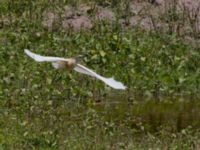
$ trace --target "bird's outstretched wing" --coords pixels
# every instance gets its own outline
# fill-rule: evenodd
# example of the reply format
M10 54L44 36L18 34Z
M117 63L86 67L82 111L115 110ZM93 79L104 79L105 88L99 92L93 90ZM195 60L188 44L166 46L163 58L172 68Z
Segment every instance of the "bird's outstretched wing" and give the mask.
M106 84L115 89L124 89L122 90L126 89L126 85L125 87L122 83L115 80L113 79L115 78L106 78L100 75L99 75L93 71L80 64L77 64L74 69L76 71L80 73L86 74L90 76L94 77L102 81Z
M35 60L35 61L40 62L51 62L64 61L68 61L68 59L56 57L44 56L39 55L32 52L27 49L24 50L24 51L27 55Z

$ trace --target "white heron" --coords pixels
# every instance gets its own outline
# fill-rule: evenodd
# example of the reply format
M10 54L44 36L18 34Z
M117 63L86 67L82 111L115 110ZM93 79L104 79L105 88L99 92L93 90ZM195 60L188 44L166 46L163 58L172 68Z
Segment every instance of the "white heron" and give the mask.
M70 58L62 58L58 57L44 56L39 55L32 52L27 49L24 50L24 51L27 55L33 59L38 62L51 62L53 67L57 69L61 69L72 70L72 69L80 73L82 73L96 78L102 81L109 86L115 89L119 89L124 90L127 88L122 83L115 80L113 79L115 78L106 78L98 74L82 65L78 63L78 57Z

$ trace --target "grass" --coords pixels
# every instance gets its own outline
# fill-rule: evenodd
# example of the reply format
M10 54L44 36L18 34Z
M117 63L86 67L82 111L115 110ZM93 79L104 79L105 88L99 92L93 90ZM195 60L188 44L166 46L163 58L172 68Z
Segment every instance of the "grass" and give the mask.
M181 102L173 103L161 103L157 105L152 101L147 103L145 102L138 102L138 104L133 104L115 100L120 103L111 103L109 98L105 103L95 104L89 102L84 105L77 102L68 102L58 101L56 98L56 101L35 101L31 103L27 107L19 105L11 108L2 110L1 115L1 128L0 132L1 144L2 149L85 149L151 149L198 149L199 143L199 134L198 126L194 127L199 123L198 117L199 111L198 109L199 105L198 101L195 103L188 102L180 103ZM194 108L191 104L197 105ZM194 112L190 112L191 108L192 108ZM154 111L151 110L153 106Z
M89 14L94 25L90 31L83 29L77 32L70 30L66 31L56 24L50 30L42 25L44 11L50 11L62 16L64 4L70 4L77 7L81 2L76 3L72 1L56 1L48 2L44 1L0 1L0 8L0 78L0 149L151 149L198 149L200 144L199 137L199 129L198 92L200 88L199 84L200 52L198 46L189 43L177 33L163 32L156 30L147 31L138 26L134 28L122 28L117 22L118 17L111 25L105 21L99 22L94 19L94 14ZM23 54L25 47L39 54L67 57L85 54L86 56L81 63L105 76L113 76L118 80L124 83L128 88L125 92L112 90L99 81L77 73L54 70L49 63L38 64ZM119 12L118 16L124 15L122 11L118 11L129 5L122 2L115 6L115 1L107 1L111 3L98 1L98 5L110 5L114 11ZM162 99L163 94L171 97ZM175 94L180 97L173 98ZM176 22L173 17L171 21ZM196 98L195 102L191 97Z

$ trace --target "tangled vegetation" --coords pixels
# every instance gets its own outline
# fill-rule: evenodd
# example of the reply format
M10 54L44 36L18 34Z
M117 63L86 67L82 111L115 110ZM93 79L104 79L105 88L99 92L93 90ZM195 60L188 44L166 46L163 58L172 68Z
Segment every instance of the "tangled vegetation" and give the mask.
M80 7L83 1L50 1L1 0L0 5L0 98L0 149L95 149L128 149L165 148L180 149L199 148L199 133L194 131L198 130L199 123L198 119L199 113L196 107L186 107L188 103L180 104L174 99L167 101L172 108L166 106L165 102L161 105L145 103L140 107L137 103L145 97L156 101L160 95L179 95L178 101L187 96L199 97L200 85L200 52L198 44L198 31L190 20L195 22L193 16L188 16L191 29L183 34L179 34L181 30L175 29L176 25L182 23L184 18L176 18L179 13L174 7L167 11L165 21L171 23L165 31L155 26L149 30L138 25L132 26L130 19L133 15L130 9L127 9L130 1L121 1L117 4L115 0L109 1L85 1L83 2L91 7L81 10ZM129 88L125 91L116 91L107 87L102 83L89 77L73 72L69 72L54 70L49 63L38 64L23 54L25 47L39 54L66 57L72 57L83 53L86 57L80 62L98 73L108 77L114 76L118 80L122 82ZM193 119L185 122L188 118L183 117L184 111L190 113ZM147 107L154 107L158 112L153 111ZM175 120L170 122L166 121L171 117ZM194 109L196 113L191 113L190 109ZM154 115L160 122L154 121ZM191 41L185 40L189 35ZM97 101L101 101L99 107ZM140 96L139 100L134 97ZM106 9L105 13L100 11ZM175 107L171 105L174 101ZM115 101L120 103L110 103ZM172 113L165 116L168 112Z

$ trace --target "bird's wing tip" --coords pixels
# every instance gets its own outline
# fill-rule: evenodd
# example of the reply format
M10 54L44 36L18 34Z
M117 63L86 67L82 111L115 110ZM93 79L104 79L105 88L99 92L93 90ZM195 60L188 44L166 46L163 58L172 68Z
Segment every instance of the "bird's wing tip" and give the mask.
M121 83L120 87L117 89L126 90L127 87L125 86Z
M29 50L28 49L24 49L24 51L26 54Z
M30 50L26 49L24 49L24 52L29 56L33 58L35 58L33 57L37 54L32 53Z
M24 49L24 51L27 55L31 56L29 55L33 54L30 50L26 49Z
M120 82L115 80L114 77L110 77L112 78L109 78L109 82L112 83L112 87L116 89L123 90L125 90L127 88L124 84ZM110 85L111 85L111 84L110 83ZM114 85L113 86L113 84L114 84Z
M24 49L24 52L30 52L30 50L26 49Z
M122 89L124 90L128 88L122 84L121 90Z

